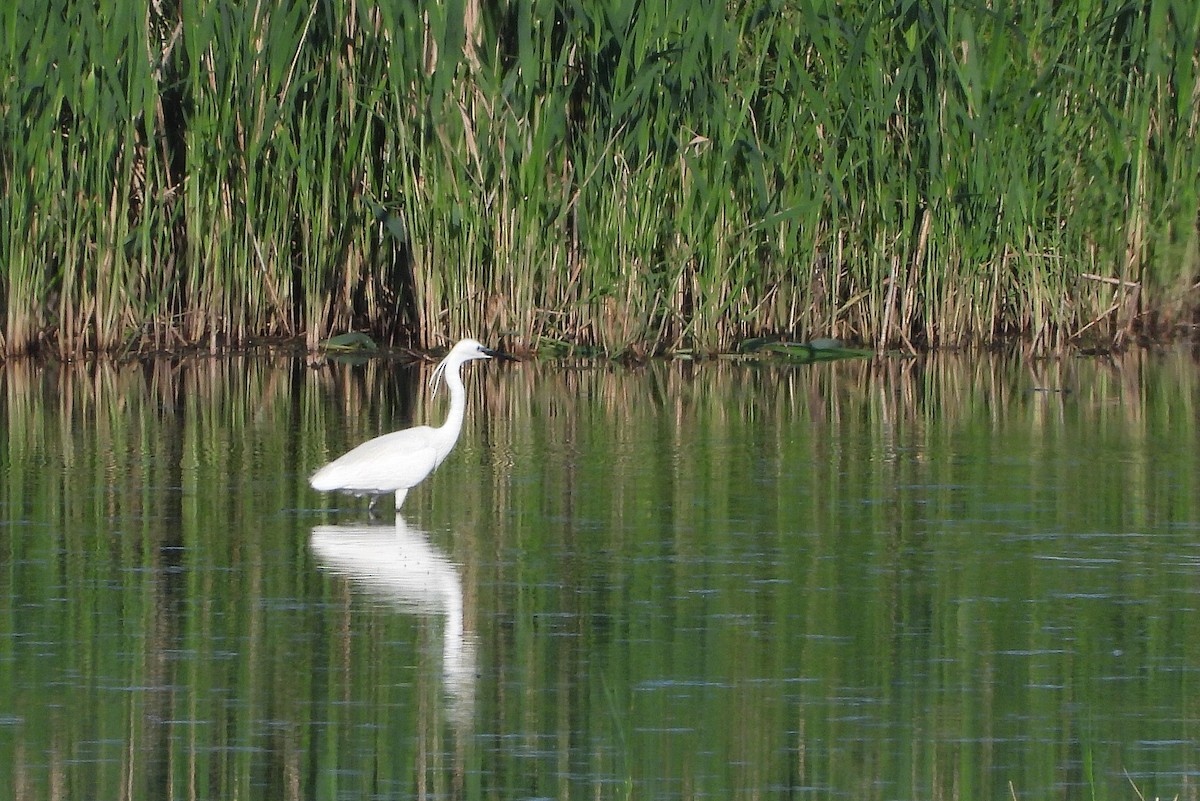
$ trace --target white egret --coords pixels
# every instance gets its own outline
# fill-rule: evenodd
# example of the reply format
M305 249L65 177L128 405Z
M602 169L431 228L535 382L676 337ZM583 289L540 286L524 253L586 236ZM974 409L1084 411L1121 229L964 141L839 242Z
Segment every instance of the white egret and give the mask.
M379 495L395 492L395 507L399 510L409 489L423 480L444 461L455 445L460 433L465 413L466 395L459 371L462 364L472 360L496 357L511 359L508 355L487 348L474 339L464 339L456 344L434 370L429 381L435 397L439 380L444 379L450 394L450 409L446 420L440 427L418 426L386 434L364 442L318 470L310 479L310 485L319 492L339 491L357 496L370 495L372 510Z

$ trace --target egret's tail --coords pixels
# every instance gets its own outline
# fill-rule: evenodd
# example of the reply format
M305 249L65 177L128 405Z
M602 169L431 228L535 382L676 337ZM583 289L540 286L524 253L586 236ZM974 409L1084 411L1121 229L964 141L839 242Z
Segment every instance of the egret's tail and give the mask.
M311 477L309 481L310 486L315 490L323 492L328 492L340 489L339 483L334 476L334 471L329 470L330 465L326 465L314 473Z

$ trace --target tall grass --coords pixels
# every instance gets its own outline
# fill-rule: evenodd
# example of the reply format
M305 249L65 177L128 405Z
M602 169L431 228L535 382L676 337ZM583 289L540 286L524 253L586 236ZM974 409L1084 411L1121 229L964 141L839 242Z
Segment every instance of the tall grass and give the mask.
M1200 255L1197 242L1200 8L1187 0L974 6L856 1L651 7L633 0L372 5L335 0L288 6L188 0L133 7L110 0L40 4L25 0L1 10L0 103L4 157L0 170L0 240L3 353L44 350L69 357L90 350L242 345L260 337L302 337L310 348L330 333L365 329L386 343L430 346L468 332L524 349L562 342L616 353L682 349L725 350L747 335L838 336L882 346L957 345L1020 336L1043 348L1185 333L1196 323Z

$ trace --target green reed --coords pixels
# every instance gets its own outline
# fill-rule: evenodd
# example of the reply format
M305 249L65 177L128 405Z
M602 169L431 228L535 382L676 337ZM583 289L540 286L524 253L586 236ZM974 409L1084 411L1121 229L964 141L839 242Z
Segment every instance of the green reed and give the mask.
M135 10L109 0L97 4L21 2L0 12L4 149L0 206L4 353L46 350L68 356L91 350L240 345L259 337L302 337L310 349L329 334L362 329L391 344L437 345L467 331L523 349L551 342L624 351L725 350L750 335L836 336L881 346L948 345L1022 336L1041 348L1180 332L1196 309L1200 94L1194 57L1200 37L1200 11L1184 0L1062 8L1047 1L1011 9L852 2L650 8L638 3L548 2L380 7L334 2L282 8L207 0L183 0Z

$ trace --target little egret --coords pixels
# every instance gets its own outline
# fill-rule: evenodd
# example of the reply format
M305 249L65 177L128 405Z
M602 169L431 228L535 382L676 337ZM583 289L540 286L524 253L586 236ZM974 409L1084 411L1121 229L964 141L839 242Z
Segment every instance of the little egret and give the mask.
M462 364L472 360L496 357L511 359L508 355L487 348L474 339L464 339L456 344L434 370L429 381L435 397L439 380L444 378L450 394L450 409L446 420L440 427L418 426L386 434L364 442L318 470L310 479L310 486L321 492L339 491L357 496L370 495L372 510L380 494L395 492L395 507L399 510L409 489L423 480L446 459L458 439L464 418L466 395L459 371Z

